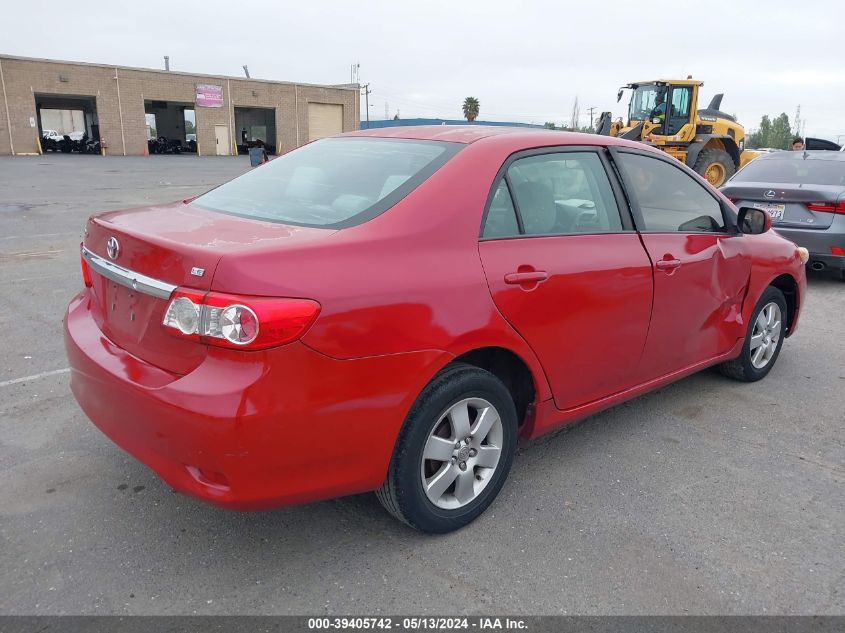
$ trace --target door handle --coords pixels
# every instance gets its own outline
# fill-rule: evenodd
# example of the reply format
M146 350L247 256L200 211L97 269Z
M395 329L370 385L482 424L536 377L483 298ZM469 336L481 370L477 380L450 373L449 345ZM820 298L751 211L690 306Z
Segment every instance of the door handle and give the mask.
M655 267L659 270L668 271L673 271L681 266L681 261L677 259L663 259L659 260L655 263Z
M527 272L508 273L503 277L506 284L516 285L538 283L548 279L548 273L544 271L531 271Z

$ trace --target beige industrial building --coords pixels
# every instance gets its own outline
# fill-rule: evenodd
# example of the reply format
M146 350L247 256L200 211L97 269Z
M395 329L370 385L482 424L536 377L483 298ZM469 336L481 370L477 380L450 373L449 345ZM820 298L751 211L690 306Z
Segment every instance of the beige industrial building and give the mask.
M103 141L106 155L142 155L148 153L148 140L151 132L193 147L200 155L231 155L260 139L273 151L280 153L325 136L359 128L359 88L355 85L331 86L185 73L181 72L19 57L0 55L0 155L29 155L42 153L41 133L55 123L85 128L75 131ZM186 123L196 127L190 134L186 132Z

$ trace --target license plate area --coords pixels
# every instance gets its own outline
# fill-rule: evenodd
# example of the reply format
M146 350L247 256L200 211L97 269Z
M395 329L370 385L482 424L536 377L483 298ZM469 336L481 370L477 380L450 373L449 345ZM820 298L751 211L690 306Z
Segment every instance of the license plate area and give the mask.
M773 222L778 222L783 220L785 209L785 204L769 203L755 203L754 208L760 209L768 213L771 217Z
M110 331L123 337L128 341L137 342L142 339L159 302L156 298L107 280L106 285L105 300L103 309Z

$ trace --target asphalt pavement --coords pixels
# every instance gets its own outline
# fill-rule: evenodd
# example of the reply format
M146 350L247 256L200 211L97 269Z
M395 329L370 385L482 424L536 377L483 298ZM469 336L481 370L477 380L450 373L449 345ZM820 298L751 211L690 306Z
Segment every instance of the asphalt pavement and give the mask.
M706 371L520 447L510 478L495 504L469 528L446 536L424 536L389 518L372 494L259 513L234 513L174 493L149 470L109 442L83 415L70 393L60 325L67 302L81 287L79 244L85 220L90 213L186 198L250 169L246 158L175 156L113 157L51 155L39 157L0 157L0 614L845 614L845 340L841 329L845 312L845 282L812 275L799 330L785 344L776 366L765 380L748 386Z

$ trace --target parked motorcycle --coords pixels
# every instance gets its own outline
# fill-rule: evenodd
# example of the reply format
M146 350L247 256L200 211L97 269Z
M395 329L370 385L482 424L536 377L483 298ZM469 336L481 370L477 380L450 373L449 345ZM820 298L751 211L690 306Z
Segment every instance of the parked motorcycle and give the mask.
M77 142L71 139L69 135L64 135L58 143L59 150L63 153L69 153L73 151L77 146Z
M148 150L150 154L180 154L182 151L181 142L177 139L168 139L162 135L156 138L148 140Z
M49 151L54 151L54 152L58 150L57 143L55 139L44 134L41 139L42 152L46 154Z
M85 154L100 154L100 143L96 139L89 138L86 133L79 142L79 146L78 151Z

